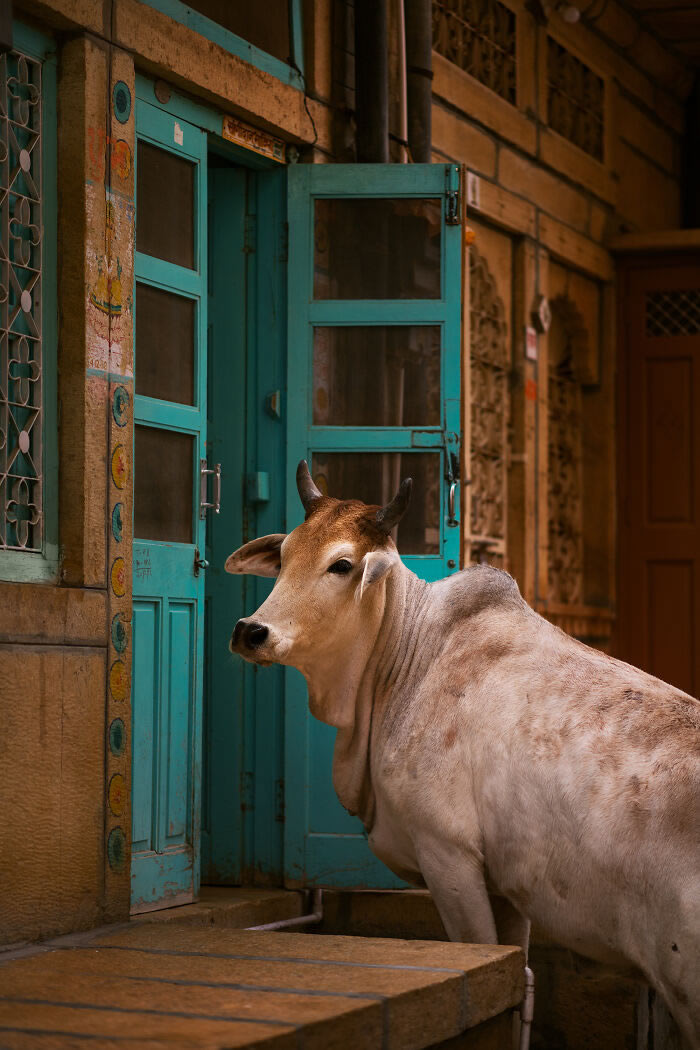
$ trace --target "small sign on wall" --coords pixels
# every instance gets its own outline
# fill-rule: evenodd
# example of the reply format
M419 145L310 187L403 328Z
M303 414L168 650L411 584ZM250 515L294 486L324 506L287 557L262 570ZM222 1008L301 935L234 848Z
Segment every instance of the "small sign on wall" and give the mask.
M222 134L224 138L238 145L284 164L286 160L284 142L266 132L251 126L229 115L225 115L223 119Z
M526 326L525 331L525 355L528 360L536 361L538 357L537 333L534 327L530 326Z

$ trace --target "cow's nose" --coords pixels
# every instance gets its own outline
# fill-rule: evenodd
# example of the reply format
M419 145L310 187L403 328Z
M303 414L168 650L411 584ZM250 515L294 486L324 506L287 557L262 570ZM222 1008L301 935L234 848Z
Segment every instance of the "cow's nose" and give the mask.
M252 650L262 645L268 636L269 632L267 627L254 621L249 621L242 619L236 623L233 633L232 640L233 647L242 647Z

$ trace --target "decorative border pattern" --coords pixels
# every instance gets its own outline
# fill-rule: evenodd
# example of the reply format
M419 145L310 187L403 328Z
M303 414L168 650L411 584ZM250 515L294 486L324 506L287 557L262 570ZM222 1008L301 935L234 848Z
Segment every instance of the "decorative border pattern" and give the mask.
M118 52L112 59L109 82L114 85L109 94L111 118L110 134L104 139L103 184L106 235L101 255L97 259L97 275L88 297L91 376L107 385L109 433L108 458L108 551L109 645L107 686L107 741L105 775L105 869L106 905L108 917L124 918L130 907L131 800L130 796L132 615L131 556L133 412L133 304L132 300L135 216L134 199L134 71L130 58Z

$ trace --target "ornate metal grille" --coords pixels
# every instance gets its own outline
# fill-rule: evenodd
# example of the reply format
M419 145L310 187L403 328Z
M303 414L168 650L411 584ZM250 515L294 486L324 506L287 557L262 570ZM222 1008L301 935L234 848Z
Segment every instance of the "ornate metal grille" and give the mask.
M514 12L497 0L433 0L433 46L439 53L512 104L516 103L516 17Z
M43 534L42 461L42 328L41 305L42 220L41 207L41 63L15 51L0 57L0 549L42 551Z
M471 477L471 554L474 561L488 560L492 564L503 565L505 551L507 479L507 455L509 399L508 381L509 357L504 304L498 295L493 277L486 262L473 245L470 249L470 334L471 430L470 449Z
M550 352L548 402L548 497L549 529L548 596L550 602L560 604L581 604L583 600L582 393L575 366L576 340L581 337L580 327L572 330L570 319L579 317L569 300L553 302L553 323L549 338Z
M651 337L660 336L672 336L697 335L700 331L700 289L657 291L648 293L646 297L646 335Z
M604 81L582 62L556 41L548 36L547 70L548 92L548 121L551 128L601 162L604 158Z

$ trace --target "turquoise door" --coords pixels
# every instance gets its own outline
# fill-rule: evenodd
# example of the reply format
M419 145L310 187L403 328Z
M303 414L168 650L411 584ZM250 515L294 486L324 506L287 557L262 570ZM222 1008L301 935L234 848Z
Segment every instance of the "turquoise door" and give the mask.
M299 459L308 458L317 487L331 495L382 504L392 498L404 476L414 477L413 502L398 531L398 546L407 565L426 580L436 580L458 569L460 556L459 495L461 299L462 230L458 166L437 165L307 165L289 169L289 334L287 504L287 526L292 529L303 517L293 478ZM399 886L399 881L370 853L360 822L343 811L332 789L331 772L335 731L310 717L302 677L293 671L288 672L285 720L285 876L290 885L313 883L348 887Z
M132 906L135 911L192 900L199 888L200 789L204 571L200 563L205 547L206 512L199 504L211 502L211 478L206 472L206 359L207 301L206 274L206 133L139 100L137 109L135 307L135 389L133 585Z

